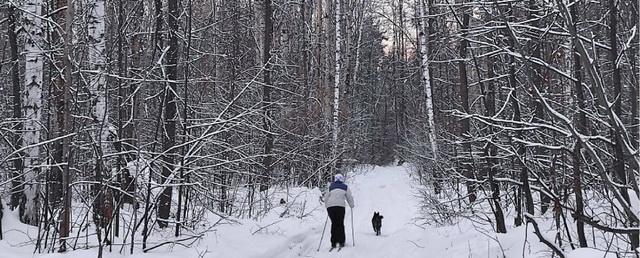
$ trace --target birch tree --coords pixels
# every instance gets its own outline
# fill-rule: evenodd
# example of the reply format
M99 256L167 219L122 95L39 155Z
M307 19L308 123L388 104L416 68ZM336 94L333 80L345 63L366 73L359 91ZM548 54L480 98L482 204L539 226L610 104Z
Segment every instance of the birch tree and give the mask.
M427 130L428 140L430 144L434 164L437 163L438 157L438 149L435 132L436 130L434 119L434 115L431 82L429 64L429 57L428 55L429 51L428 46L429 32L426 25L423 21L427 16L425 10L425 5L422 0L418 0L417 3L420 17L418 17L420 46L421 66L420 64L421 72L421 82L423 86L423 92L425 99L425 108L427 115ZM433 175L436 190L440 188L439 183L437 183L438 174Z
M332 144L332 159L334 159L332 168L334 172L338 168L336 163L339 155L338 151L340 140L339 142L340 120L340 96L342 52L341 47L342 41L341 28L342 24L341 9L341 0L335 0L335 29L336 27L335 36L335 63L334 86L333 109L333 121Z
M94 148L95 162L94 174L97 185L93 186L94 200L94 219L98 227L106 227L111 214L105 214L111 211L106 207L111 203L110 196L104 193L109 190L104 184L103 178L108 175L103 157L106 149L109 132L108 128L109 124L106 99L105 68L106 64L105 49L105 0L95 0L89 4L93 5L90 10L88 29L89 43L89 59L92 71L90 75L89 89L91 94L93 110L93 118L92 139Z
M25 12L23 18L24 23L23 26L26 32L24 44L25 61L24 84L25 90L23 96L24 126L22 136L24 146L33 146L26 149L24 153L25 160L24 164L25 168L24 173L24 201L20 208L21 212L21 221L31 224L35 224L39 215L38 209L39 203L39 186L36 181L41 170L40 168L41 162L40 147L34 145L40 143L41 137L40 132L42 128L42 108L43 63L44 57L42 53L44 38L44 34L42 30L43 24L40 17L42 8L42 1L38 0L26 0L25 5Z

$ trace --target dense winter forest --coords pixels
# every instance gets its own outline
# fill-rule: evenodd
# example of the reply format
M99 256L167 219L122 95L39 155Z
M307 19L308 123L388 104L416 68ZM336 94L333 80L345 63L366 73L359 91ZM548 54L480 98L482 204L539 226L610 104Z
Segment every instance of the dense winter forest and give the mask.
M543 243L548 256L565 257L570 250L585 247L616 253L620 257L638 257L640 224L639 88L640 84L640 0L4 0L0 5L0 211L6 217L15 215L20 224L0 223L0 238L18 224L31 225L30 240L19 245L33 253L69 252L86 247L101 257L103 252L144 253L166 244L153 236L160 233L171 243L192 247L199 234L238 219L258 220L280 204L274 189L323 187L337 171L349 172L364 164L408 166L417 181L420 203L419 224L435 227L467 220L486 225L498 235L526 226L524 241ZM295 199L284 198L281 203L295 203Z

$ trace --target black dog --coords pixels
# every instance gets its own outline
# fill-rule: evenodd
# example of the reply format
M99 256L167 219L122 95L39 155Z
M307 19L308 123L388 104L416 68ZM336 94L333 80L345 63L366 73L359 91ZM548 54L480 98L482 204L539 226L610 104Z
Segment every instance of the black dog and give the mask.
M381 229L383 216L380 215L379 212L374 212L374 214L372 220L372 224L373 228L376 233L376 235L380 235L381 233Z

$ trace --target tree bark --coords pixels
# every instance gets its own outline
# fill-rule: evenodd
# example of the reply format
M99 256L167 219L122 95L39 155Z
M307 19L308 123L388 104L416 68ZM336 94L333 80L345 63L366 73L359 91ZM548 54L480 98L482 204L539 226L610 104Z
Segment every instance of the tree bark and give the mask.
M265 138L263 163L264 169L260 187L260 191L265 191L268 189L269 179L273 170L273 162L272 151L274 143L274 136L272 130L272 114L271 87L271 67L270 63L271 55L271 48L273 37L272 6L271 0L264 0L264 26L265 24L263 43L263 63L264 67L263 78L263 98L262 103L264 136Z
M496 223L496 233L507 233L505 222L504 215L500 201L500 187L498 183L495 179L496 171L495 158L497 155L497 148L492 142L487 142L484 150L484 154L486 161L489 180L492 193L491 198L493 202L493 206ZM492 118L495 114L496 92L495 85L492 79L496 77L494 69L494 62L493 58L488 58L487 68L488 66L488 76L486 85L487 87L486 91L482 93L485 97L485 101L486 115ZM478 75L479 83L482 91L485 85L482 81L482 78ZM489 130L490 135L494 134L492 126ZM477 57L474 56L474 62ZM476 68L478 66L476 61Z
M60 8L66 4L66 10L59 15L57 20L61 27L65 29L61 39L64 44L63 54L61 57L61 62L63 69L57 81L59 93L58 111L59 109L58 117L59 129L61 129L61 135L65 136L62 140L62 149L59 162L57 159L57 167L60 168L62 183L61 187L62 199L62 206L59 230L60 234L60 252L65 252L67 247L67 240L70 230L72 213L71 200L72 191L71 186L71 168L72 164L71 149L71 134L73 133L71 123L71 107L72 68L73 68L71 60L73 32L72 31L74 7L72 0L58 0L58 7Z
M578 110L575 118L576 128L578 132L582 134L586 133L585 101L582 86L582 65L577 48L577 40L579 39L573 38L573 75L576 79L574 85L574 89ZM574 217L580 217L584 216L584 202L582 192L582 185L581 181L582 175L582 159L581 150L582 148L579 142L576 142L572 155L573 161L573 189L574 191L576 204ZM584 231L584 221L577 219L576 222L577 231L580 247L587 247L587 243ZM571 25L576 31L579 20L578 11L580 2L575 2L571 7L571 14L573 18L573 24Z
M336 38L335 45L335 64L334 87L333 110L333 121L332 144L332 154L331 156L333 160L332 171L335 172L338 167L338 161L339 135L340 125L339 121L340 111L340 93L342 52L341 49L342 40L341 29L341 0L335 0L335 23L336 29L335 33Z
M533 199L530 187L529 178L529 170L525 164L526 152L526 147L523 143L519 143L517 149L517 156L518 162L521 166L519 177L521 184L518 188L515 225L520 226L525 221L524 217L527 214L535 215ZM509 87L511 90L512 97L510 98L513 111L513 121L522 121L522 117L520 107L516 69L517 64L516 60L513 56L509 56ZM509 47L513 52L516 42L509 36L510 32L507 28L503 33L507 37ZM513 8L510 4L506 11L507 20L504 23L513 22ZM516 136L522 140L523 135L521 130L516 130ZM522 202L523 198L526 214L522 212Z
M13 145L12 150L17 150L22 148L22 139L21 135L23 128L22 105L22 91L20 86L19 71L20 66L19 63L18 48L16 30L16 8L11 2L7 7L7 17L8 25L7 30L10 52L11 66L10 71L12 87L13 101L13 117L15 120L15 124L12 129L14 133L12 140ZM24 169L23 160L23 152L19 151L13 159L13 168L11 174L12 180L10 210L20 206L20 218L23 219L24 211L24 206L23 199L27 197L24 194L24 180L23 173Z
M434 164L436 164L438 160L438 147L436 139L433 102L432 94L431 73L429 65L429 31L423 22L426 15L424 3L420 0L417 1L420 16L418 20L420 32L419 33L420 42L421 70L422 74L421 81L425 98L425 108L427 115L427 134L431 149ZM437 169L434 169L433 178L434 189L437 195L441 190L440 175Z
M462 7L459 12L462 12L462 22L460 30L462 35L459 44L459 54L460 58L457 63L459 72L459 82L460 106L463 112L467 114L470 114L469 103L469 89L467 71L466 65L467 61L467 51L469 44L468 40L466 38L470 18L466 7ZM473 159L473 154L472 145L468 142L470 135L470 119L466 118L462 118L460 121L461 129L461 136L463 143L464 152L468 152L468 156L463 161L462 169L464 175L470 180L466 182L470 201L474 202L476 198L475 190L476 186L474 182L476 179L473 166L470 164ZM467 0L462 0L463 5Z
M42 117L42 88L44 63L41 49L43 40L42 25L42 20L30 14L25 14L23 27L28 35L24 43L25 63L24 83L25 91L22 96L22 100L24 116L24 123L22 135L23 146L31 146L40 143L40 131L42 127L40 121ZM20 208L21 212L20 216L22 222L33 225L37 225L39 214L39 186L36 181L40 172L40 147L28 147L24 153L24 199ZM40 15L42 7L40 0L27 0L25 4L25 10L30 13Z
M535 87L539 88L544 92L546 83L542 75L542 68L534 64L530 70L529 78L531 78L532 84L531 90ZM529 0L529 11L528 18L533 21L534 19L533 26L539 29L542 25L538 17L538 9L540 8L536 0ZM532 120L535 123L544 123L544 107L541 100L534 100L534 116ZM538 59L542 60L542 51L544 47L544 43L539 40L533 40L529 47L532 57ZM542 215L548 210L551 200L549 197L541 192L539 192L541 211ZM544 148L537 148L535 151L536 155L541 156L545 152ZM544 168L541 172L544 176L539 179L544 180L550 176L548 174Z
M632 45L631 48L633 52L630 55L632 70L631 68L632 76L630 77L635 78L630 87L631 95L631 124L640 125L640 115L639 113L640 99L639 95L640 91L640 30L640 0L632 2L633 10L633 18L636 29L636 34L632 41ZM632 143L635 148L638 148L640 144L640 128L631 131L632 139L633 139Z
M617 39L618 33L618 13L617 0L609 0L608 2L609 6L610 30L609 40L611 49L609 57L609 61L613 67L613 74L612 81L614 88L614 95L613 112L619 117L623 117L622 108L622 88L621 69L617 63L618 51L618 43ZM622 187L620 187L620 192L624 200L628 203L630 203L630 197L626 187L629 183L629 178L635 175L627 173L625 166L625 161L622 138L615 135L623 133L611 129L612 138L615 139L614 144L614 170ZM629 235L632 249L636 249L640 244L639 233ZM629 217L633 217L633 214L629 214Z
M163 151L165 154L163 158L164 164L162 170L161 181L165 184L172 184L171 176L174 172L175 165L174 158L176 152L175 145L176 130L177 110L177 103L175 96L177 89L178 33L178 19L179 13L178 4L178 0L168 0L167 5L167 21L169 32L166 72L167 74L167 86L165 94L164 126L165 130L163 142ZM171 208L173 186L165 185L159 199L158 216L158 224L160 228L164 228L168 226L168 220Z
M95 180L99 184L93 187L98 191L93 192L97 196L99 196L94 204L94 216L97 216L96 220L100 222L99 226L104 226L105 210L105 202L103 192L107 189L102 186L102 171L104 166L102 157L108 135L107 122L108 124L105 88L105 78L104 73L105 63L105 54L104 56L105 44L104 38L105 30L105 4L104 0L94 0L89 22L88 27L90 44L89 49L89 60L92 65L93 74L89 75L91 79L89 89L91 93L93 109L93 120L94 124L92 136L95 146L95 150L96 162L94 171L95 173Z

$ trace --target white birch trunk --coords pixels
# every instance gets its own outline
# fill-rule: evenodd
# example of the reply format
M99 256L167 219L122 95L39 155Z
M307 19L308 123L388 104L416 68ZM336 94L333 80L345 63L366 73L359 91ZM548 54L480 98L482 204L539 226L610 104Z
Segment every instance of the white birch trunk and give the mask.
M422 75L422 81L424 88L426 110L428 118L427 119L427 127L429 140L434 160L437 159L437 155L438 151L435 133L434 114L433 107L432 94L430 82L428 47L427 41L428 37L428 31L423 20L426 16L425 7L421 0L418 0L420 18L419 16L419 29L423 31L420 34L420 47Z
M89 20L89 26L88 31L90 39L89 52L89 60L94 73L92 74L89 88L91 92L93 100L93 110L94 122L96 123L95 132L93 136L95 141L100 143L101 150L105 146L104 142L108 135L107 125L105 87L105 78L104 74L105 58L104 54L105 46L104 34L105 34L105 0L93 0L93 5L91 9L91 14Z
M24 81L25 89L23 97L23 110L25 119L24 126L24 131L22 135L25 146L32 146L40 142L42 96L43 68L43 59L41 47L42 41L42 24L41 19L35 17L41 15L42 0L26 0L24 10L27 12L23 14L24 28L26 32L25 46L25 74ZM38 213L38 196L39 188L36 182L39 171L40 159L40 147L32 147L25 150L25 163L24 177L25 181L24 190L25 199L24 206L24 212L21 218L21 221L31 224L37 223Z
M333 136L332 157L335 159L337 156L339 129L339 109L340 91L341 69L341 40L342 42L341 33L341 11L340 0L336 0L335 3L336 4L335 9L336 38L335 55L335 71L333 111ZM334 169L335 167L335 160L334 162Z
M360 1L358 1L356 6L359 7L357 24L356 26L357 28L357 33L358 33L356 45L356 51L355 64L353 73L353 85L356 85L358 77L358 73L360 65L360 48L362 40L363 24L364 20L364 16L365 0L363 0L361 5L360 6Z

